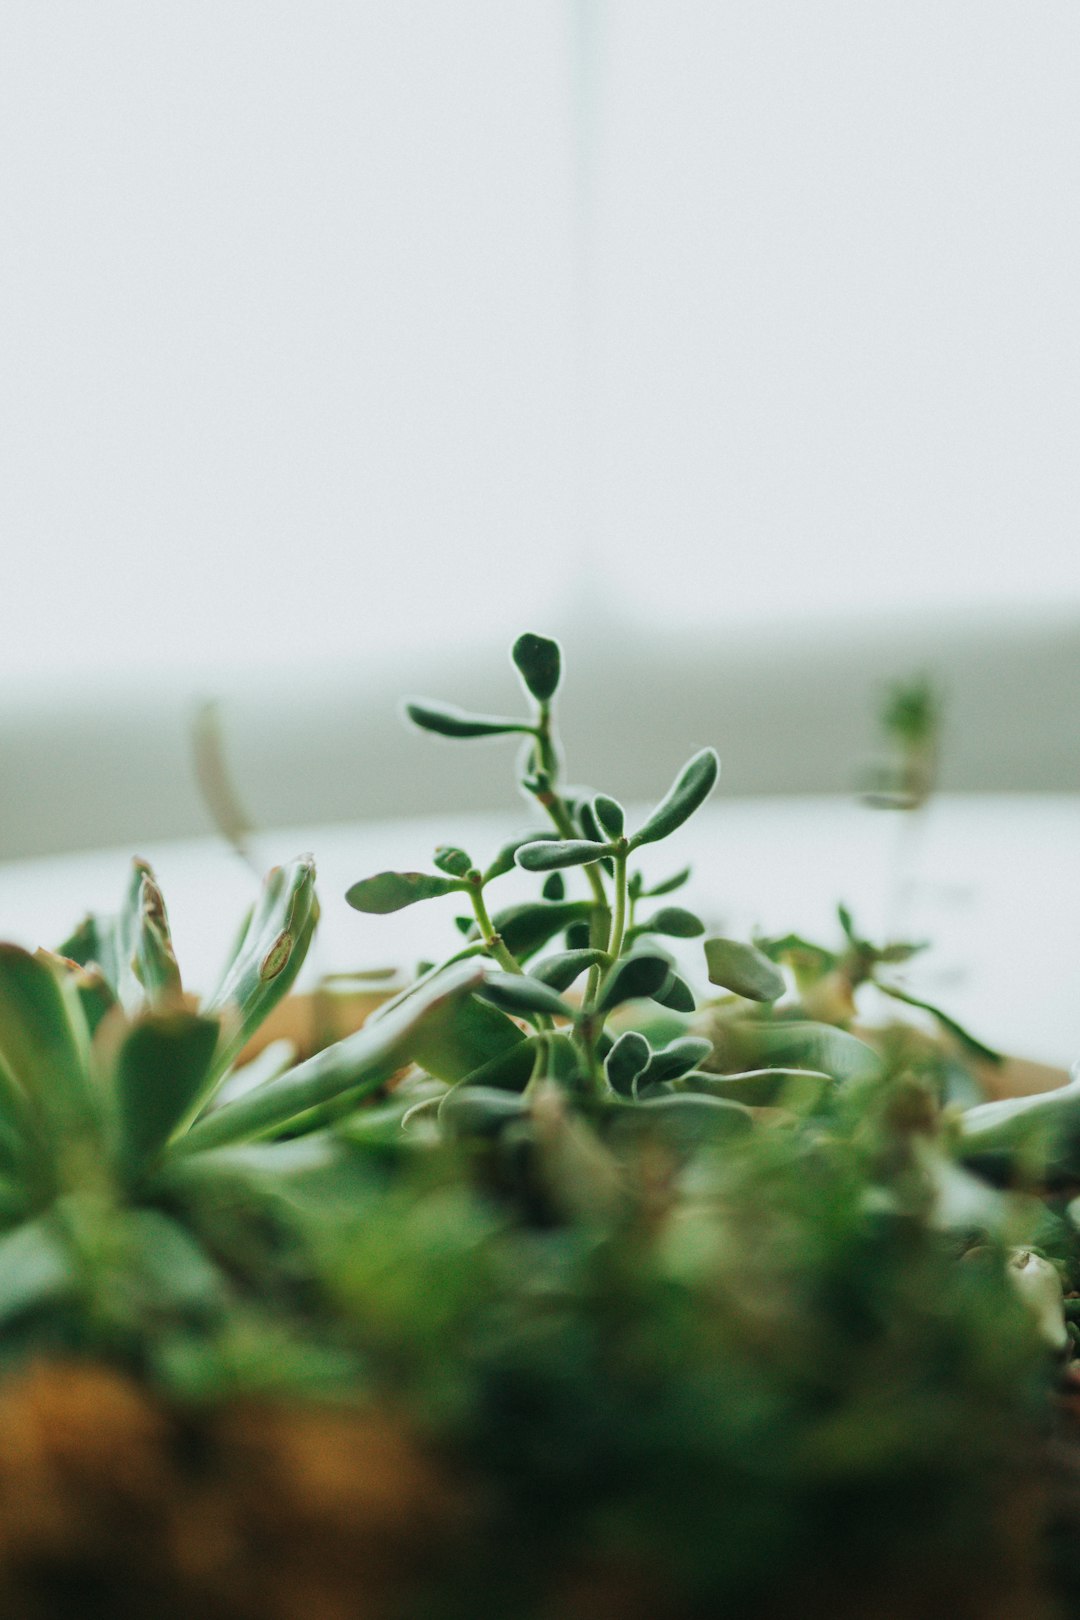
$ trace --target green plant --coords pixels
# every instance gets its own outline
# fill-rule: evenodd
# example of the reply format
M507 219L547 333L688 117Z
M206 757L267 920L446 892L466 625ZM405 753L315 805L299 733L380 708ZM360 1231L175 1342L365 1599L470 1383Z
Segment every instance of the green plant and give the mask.
M147 864L136 860L122 909L114 918L88 917L56 954L0 944L0 1277L0 1320L10 1351L42 1332L63 1342L143 1347L167 1321L220 1318L233 1298L228 1278L199 1234L198 1202L187 1186L244 1173L244 1152L266 1137L308 1135L324 1122L325 1110L352 1106L402 1064L417 1033L478 980L466 965L380 1023L251 1088L239 1060L250 1037L295 981L317 921L313 862L303 858L270 873L232 948L219 985L199 1006L184 994L161 893ZM271 1208L291 1179L332 1165L335 1145L323 1136L303 1161L279 1155L269 1175L254 1172L245 1179L249 1197ZM260 1282L257 1272L242 1279L248 1288Z
M44 1353L104 1357L178 1398L183 1418L265 1390L388 1415L402 1459L433 1454L461 1512L403 1612L450 1620L481 1613L549 1620L611 1612L626 1620L703 1620L721 1611L759 1620L784 1612L1042 1616L1045 1515L1035 1458L1055 1379L1077 1333L1080 1225L1069 1199L1080 1173L1080 1082L1042 1098L981 1102L980 1075L998 1056L896 976L921 945L867 941L843 907L836 949L792 934L750 942L707 936L701 917L671 900L690 872L651 882L638 862L703 806L717 778L717 756L703 749L637 826L609 794L566 788L554 718L562 658L554 641L527 634L512 651L532 707L524 718L477 715L427 701L406 706L415 725L450 739L521 737L520 788L545 819L481 863L456 845L439 845L429 871L379 872L351 886L349 903L369 915L447 896L462 902L459 946L382 1004L359 1032L278 1073L247 1059L246 1043L295 982L319 914L310 859L270 873L215 990L198 1005L184 992L159 889L139 862L117 917L89 917L56 954L0 946L0 1355L9 1365ZM207 1439L170 1450L175 1489L207 1491ZM490 892L514 870L536 876L538 895L497 907ZM204 1604L185 1569L150 1588L174 1593L177 1615ZM246 858L245 819L221 792L218 818ZM902 1016L869 1027L859 1004L880 992ZM361 1610L372 1594L349 1587L330 1612ZM698 952L711 999L700 1003L687 953ZM314 1548L337 1547L334 1531L315 1525ZM0 1609L9 1566L0 1540Z

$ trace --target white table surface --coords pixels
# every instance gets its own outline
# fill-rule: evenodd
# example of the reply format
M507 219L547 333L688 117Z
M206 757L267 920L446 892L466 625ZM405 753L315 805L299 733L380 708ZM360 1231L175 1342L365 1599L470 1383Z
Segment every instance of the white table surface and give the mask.
M796 929L829 944L836 939L835 904L843 898L868 936L879 938L890 913L906 938L932 938L935 947L910 967L905 980L912 990L939 1001L989 1043L1040 1061L1068 1065L1080 1054L1080 799L1070 796L942 796L928 810L903 866L911 879L897 894L897 854L908 819L835 798L717 800L665 844L645 850L645 875L655 880L691 860L695 876L678 898L700 910L710 928L744 937L757 927L773 933ZM306 976L412 962L455 947L454 900L439 900L384 918L358 916L342 898L350 882L386 867L426 868L436 842L458 842L483 864L503 837L529 823L524 812L306 828L266 834L257 841L257 856L267 865L309 849L317 859L323 920ZM185 982L197 990L211 982L254 887L253 877L220 842L210 838L142 847L164 890ZM0 864L0 935L29 946L57 944L86 911L116 909L132 851L107 851ZM534 893L536 880L514 872L490 893L493 906ZM700 945L691 941L680 953L702 984Z

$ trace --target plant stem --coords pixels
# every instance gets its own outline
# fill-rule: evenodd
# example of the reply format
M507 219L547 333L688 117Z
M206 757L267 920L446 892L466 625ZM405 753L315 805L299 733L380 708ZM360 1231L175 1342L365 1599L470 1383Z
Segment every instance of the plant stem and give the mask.
M477 873L469 885L469 892L473 910L485 947L505 971L518 975L524 975L524 969L510 951L495 928L483 896L481 875ZM541 1012L533 1012L528 1015L528 1019L538 1031L550 1031L554 1026L551 1016Z
M628 855L627 840L620 837L614 859L614 876L615 904L607 950L613 964L617 960L621 952L625 934L627 918L627 867Z
M495 928L483 897L481 881L471 882L468 890L472 906L485 948L498 962L505 971L520 975L524 971Z

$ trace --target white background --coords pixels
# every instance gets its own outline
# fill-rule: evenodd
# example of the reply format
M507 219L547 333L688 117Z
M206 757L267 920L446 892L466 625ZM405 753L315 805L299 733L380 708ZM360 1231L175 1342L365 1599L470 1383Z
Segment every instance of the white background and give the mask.
M6 696L114 679L175 678L198 690L220 673L374 661L390 646L446 647L481 632L502 643L522 622L556 626L602 597L611 633L647 618L709 634L936 609L980 613L1080 609L1078 378L1080 9L1064 0L701 0L481 0L329 4L322 0L7 0L0 13L0 667Z

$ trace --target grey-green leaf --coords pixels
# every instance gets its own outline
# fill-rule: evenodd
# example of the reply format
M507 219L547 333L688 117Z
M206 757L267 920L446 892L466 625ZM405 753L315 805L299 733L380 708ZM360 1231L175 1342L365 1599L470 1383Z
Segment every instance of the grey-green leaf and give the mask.
M671 971L663 987L652 998L670 1010L682 1013L693 1013L696 1009L697 1003L692 989L678 973Z
M701 918L683 907L669 906L662 908L634 928L634 934L657 933L671 937L692 938L701 936L706 930Z
M229 1042L218 1051L214 1073L219 1076L242 1048L249 1037L290 989L306 956L318 918L314 862L310 856L301 856L284 867L275 867L267 874L259 898L219 985L203 1006L204 1013L215 1014L233 1005L239 1012L239 1022Z
M533 977L540 980L560 993L565 991L584 972L604 959L604 953L595 948L580 948L557 953L535 965L532 970Z
M572 1016L572 1011L555 990L545 983L526 974L493 972L489 973L478 993L482 998L503 1011L516 1016L532 1017L536 1013L568 1018Z
M379 1019L371 1019L358 1031L315 1055L290 1071L206 1116L174 1143L169 1153L199 1151L274 1134L311 1110L349 1093L355 1100L377 1089L399 1068L412 1059L426 1024L479 986L485 970L472 960L458 963ZM523 1039L520 1031L506 1020L518 1039Z
M594 817L599 826L608 837L614 839L623 835L625 827L625 813L621 804L610 796L599 794L592 800L592 808Z
M605 1072L612 1089L622 1096L632 1096L635 1079L647 1068L652 1056L651 1046L647 1038L638 1031L626 1030L616 1039L605 1059Z
M447 845L439 845L434 852L434 864L440 871L452 877L464 878L472 867L471 857L459 847Z
M455 705L418 700L405 703L405 712L410 720L420 728L449 738L466 739L530 732L534 729L529 722L506 717L472 714Z
M1000 1064L1005 1060L1001 1053L983 1043L941 1008L900 988L875 978L875 986L891 998L904 1004L926 1012L972 1056L979 1060L994 1064Z
M148 1013L130 1025L115 1060L114 1070L118 1119L120 1162L126 1174L135 1171L160 1150L203 1090L211 1067L220 1030L220 1021L181 1010Z
M541 704L547 704L557 691L561 676L561 651L557 641L532 633L523 633L516 641L512 650L512 659L529 693Z
M664 988L671 972L671 963L667 957L651 952L643 951L632 953L616 962L602 981L597 1002L597 1011L606 1012L626 1001L653 997Z
M704 946L710 983L760 1003L776 1001L785 991L784 977L763 953L750 944L720 937L707 939Z
M345 896L348 905L364 913L381 915L395 912L420 901L462 891L463 884L459 879L418 872L384 871L351 885Z
M610 853L607 845L586 840L543 840L523 845L518 851L515 858L518 865L524 869L533 872L543 872L590 864Z
M719 772L719 759L714 749L707 748L694 755L681 772L665 797L630 841L631 849L666 838L686 821L707 799L716 783Z
M522 902L499 911L493 917L494 926L509 950L520 961L525 961L562 932L577 923L587 923L593 908L590 902L582 900L552 902L538 901Z
M638 1078L641 1086L677 1079L698 1068L712 1053L713 1043L705 1037L686 1036L677 1038L661 1050L653 1053L648 1065Z

